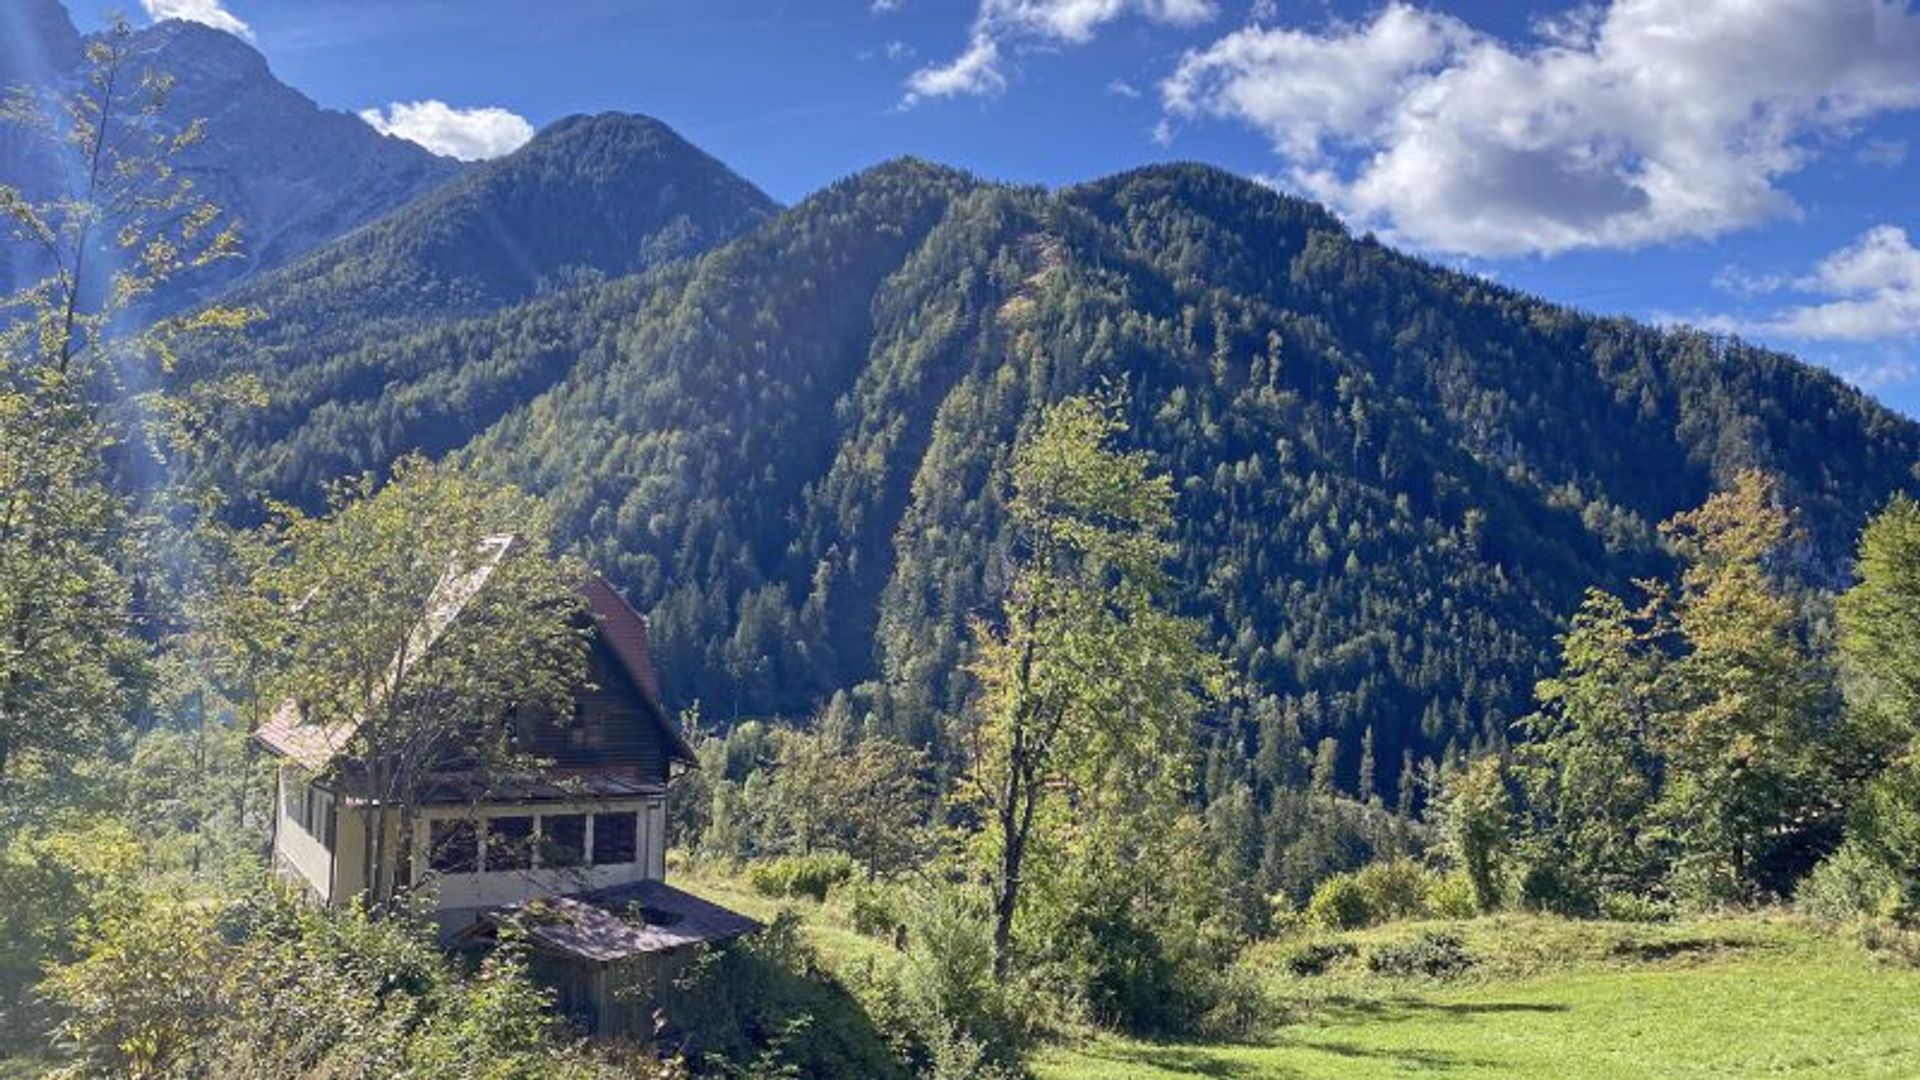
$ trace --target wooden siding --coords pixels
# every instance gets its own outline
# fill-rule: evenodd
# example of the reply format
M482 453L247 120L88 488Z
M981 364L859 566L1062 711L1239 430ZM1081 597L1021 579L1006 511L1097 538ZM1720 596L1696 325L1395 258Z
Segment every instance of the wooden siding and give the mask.
M590 650L588 684L575 691L575 716L564 722L537 720L526 725L526 749L564 769L588 769L618 771L647 782L664 783L668 780L670 748L649 700L596 633Z

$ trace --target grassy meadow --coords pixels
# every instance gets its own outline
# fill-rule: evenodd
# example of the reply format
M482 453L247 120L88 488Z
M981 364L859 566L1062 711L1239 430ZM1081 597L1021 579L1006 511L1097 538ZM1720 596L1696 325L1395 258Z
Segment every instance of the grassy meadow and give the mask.
M1249 1039L1227 1043L1154 1043L1088 1032L1040 1050L1031 1065L1038 1080L1152 1080L1177 1077L1266 1078L1458 1077L1464 1080L1615 1080L1636 1077L1910 1078L1920 1075L1920 968L1844 935L1786 915L1746 915L1656 923L1590 921L1511 915L1478 919L1400 923L1364 931L1308 934L1257 945L1243 962L1279 1017ZM837 901L769 900L735 879L708 871L691 871L679 881L701 894L766 919L784 907L796 911L824 962L831 967L886 952L892 945L854 932ZM1422 943L1456 939L1436 975L1375 971L1376 955L1426 957Z
M1786 925L1727 920L1654 929L1516 919L1459 927L1471 953L1480 947L1496 953L1487 970L1444 980L1329 974L1324 989L1298 976L1274 975L1275 990L1302 994L1298 1018L1258 1040L1238 1045L1158 1045L1108 1038L1043 1052L1035 1066L1040 1080L1096 1080L1171 1077L1349 1078L1395 1076L1609 1080L1626 1077L1912 1077L1920 1074L1920 971L1887 966L1857 946Z

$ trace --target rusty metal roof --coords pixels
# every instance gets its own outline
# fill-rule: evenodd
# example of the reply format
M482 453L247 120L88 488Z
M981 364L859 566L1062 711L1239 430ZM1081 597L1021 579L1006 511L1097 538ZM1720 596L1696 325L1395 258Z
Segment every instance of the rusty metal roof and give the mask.
M536 947L595 964L608 964L642 955L733 939L762 929L762 923L659 881L647 880L571 895L539 899L487 912L475 929L484 934L512 927Z

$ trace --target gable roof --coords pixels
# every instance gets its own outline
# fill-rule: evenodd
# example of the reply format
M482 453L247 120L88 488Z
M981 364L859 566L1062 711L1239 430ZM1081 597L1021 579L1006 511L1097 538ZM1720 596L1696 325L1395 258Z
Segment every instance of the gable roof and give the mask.
M645 621L605 579L594 573L579 588L596 633L640 692L650 718L667 742L670 758L697 768L695 751L664 710ZM513 534L489 536L480 542L479 561L461 573L449 568L429 597L426 616L406 651L407 658L416 658L432 647L480 592L518 541ZM347 720L332 724L307 723L295 701L283 702L253 736L271 751L316 772L327 768L348 746L359 725Z
M593 573L580 587L599 637L642 693L651 716L668 742L671 758L697 768L697 757L684 735L668 715L661 700L657 673L652 657L646 620L602 576Z

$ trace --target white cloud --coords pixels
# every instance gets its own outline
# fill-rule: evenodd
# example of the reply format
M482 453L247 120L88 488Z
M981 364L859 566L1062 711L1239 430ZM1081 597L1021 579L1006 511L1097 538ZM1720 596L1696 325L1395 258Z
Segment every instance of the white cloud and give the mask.
M1920 338L1920 253L1902 228L1888 225L1873 228L1850 245L1824 258L1811 274L1794 283L1798 291L1827 298L1819 302L1787 308L1765 321L1759 329L1787 337L1803 340L1860 341Z
M1005 79L999 68L999 50L997 42L989 35L982 33L975 35L969 47L963 54L947 64L926 67L913 72L907 80L907 93L901 104L911 106L924 99L959 95L990 96L1004 89Z
M1160 90L1172 116L1229 118L1264 132L1283 159L1286 184L1329 203L1360 225L1431 250L1490 256L1639 246L1723 233L1799 212L1777 181L1807 165L1822 140L1844 139L1875 114L1920 107L1920 19L1907 0L1619 0L1534 25L1534 40L1519 46L1482 33L1456 18L1396 0L1362 23L1334 23L1321 31L1247 26L1185 56Z
M1129 99L1138 99L1141 95L1140 90L1124 79L1114 78L1106 85L1106 92L1111 95Z
M153 20L178 19L202 24L253 41L253 34L248 24L228 11L221 0L140 0L144 10Z
M436 153L467 161L498 157L517 149L533 137L534 129L528 121L511 111L499 107L456 108L442 101L432 99L408 103L395 101L384 112L377 108L361 110L359 116L378 131L415 142Z
M961 95L991 96L1005 89L1006 77L1001 68L1004 43L1027 40L1061 44L1086 44L1104 25L1130 15L1169 25L1195 25L1213 18L1218 11L1213 0L980 0L966 50L950 62L921 68L909 77L903 105L910 106L925 98Z

